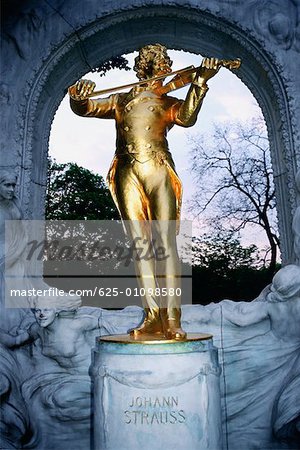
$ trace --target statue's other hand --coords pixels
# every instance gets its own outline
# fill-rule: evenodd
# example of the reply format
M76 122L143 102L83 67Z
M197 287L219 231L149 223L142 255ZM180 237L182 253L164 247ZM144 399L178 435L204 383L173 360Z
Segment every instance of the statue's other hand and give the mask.
M71 86L68 90L69 94L73 99L78 100L84 100L89 97L87 96L90 94L94 91L96 85L93 81L84 79L80 79L75 85Z
M207 81L211 78L217 74L220 68L219 59L217 58L212 58L204 57L202 61L200 69L200 74L201 78Z

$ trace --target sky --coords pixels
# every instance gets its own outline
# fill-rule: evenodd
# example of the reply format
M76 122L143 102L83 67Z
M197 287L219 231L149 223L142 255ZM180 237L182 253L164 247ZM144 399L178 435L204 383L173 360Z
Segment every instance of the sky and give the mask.
M182 217L194 221L193 228L197 229L199 224L188 210L189 202L195 192L195 182L190 170L188 136L191 136L212 131L214 125L236 120L245 121L262 114L257 102L248 88L239 79L234 73L227 69L221 68L217 75L208 82L209 89L204 101L196 123L192 128L173 127L168 134L169 147L174 159L177 172L183 184L183 200ZM49 152L50 156L60 163L73 162L103 176L105 180L115 149L115 125L113 120L106 120L94 118L85 118L77 116L70 110L68 94L61 103L55 115L50 135ZM95 81L97 90L137 81L135 72L115 69L108 72L104 77L100 77L98 73L90 73L81 77ZM191 65L200 66L202 56L179 51L171 50L167 52L173 61L172 70L177 70ZM247 235L243 237L244 243L260 242L264 237L257 234L257 230L248 230ZM179 98L185 98L188 88L183 88L170 94ZM131 68L134 64L135 52L125 56L128 60Z

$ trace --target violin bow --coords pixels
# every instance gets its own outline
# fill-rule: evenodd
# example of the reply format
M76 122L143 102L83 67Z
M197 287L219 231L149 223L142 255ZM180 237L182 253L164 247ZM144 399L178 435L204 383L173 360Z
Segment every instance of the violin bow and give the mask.
M105 89L101 90L94 91L86 96L90 98L122 90L151 83L159 80L164 79L173 75L175 75L175 78L166 84L171 86L171 85L175 79L181 80L181 76L191 75L198 70L201 66L196 67L192 65L185 68L167 73L153 77L148 79L142 80L128 84L123 85ZM238 58L233 60L221 59L218 62L218 66L227 68L231 70L240 68L241 63L241 59ZM171 88L170 90L178 89L182 87L192 81L192 79L184 84Z

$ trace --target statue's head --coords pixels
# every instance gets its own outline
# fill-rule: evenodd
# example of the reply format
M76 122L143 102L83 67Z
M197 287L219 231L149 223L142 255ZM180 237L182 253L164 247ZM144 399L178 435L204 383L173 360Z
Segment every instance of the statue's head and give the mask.
M35 318L37 322L42 328L46 328L47 327L53 323L58 314L58 313L55 309L47 308L42 309L40 308L35 308L33 311Z
M46 327L52 324L56 318L62 313L67 313L71 314L75 313L81 304L81 298L76 295L72 295L65 293L61 296L53 295L53 297L50 293L44 296L37 297L34 301L33 313L38 324L42 327Z
M17 178L16 173L5 170L1 170L0 173L0 200L12 200L15 196L15 190L17 182Z
M268 296L268 300L275 302L285 301L293 299L300 297L300 266L291 264L284 267L277 272L273 278L270 294Z
M171 70L172 62L167 53L167 48L160 44L151 44L153 45L148 45L140 49L139 54L135 59L135 64L133 70L137 72L137 76L140 80L144 80L156 76L169 73Z

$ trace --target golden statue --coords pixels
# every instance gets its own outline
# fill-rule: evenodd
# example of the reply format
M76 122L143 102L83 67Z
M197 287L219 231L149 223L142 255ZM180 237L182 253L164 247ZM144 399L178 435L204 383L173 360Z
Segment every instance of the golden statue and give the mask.
M172 62L167 54L167 48L159 44L143 46L135 60L134 68L140 81L128 92L113 94L106 98L91 100L94 95L95 83L88 80L80 80L69 88L71 109L79 116L115 119L117 134L115 155L107 177L111 193L130 236L134 243L135 237L142 237L144 242L153 242L154 258L136 262L136 272L140 287L144 287L142 299L145 312L145 318L141 326L131 331L131 337L138 338L148 335L171 339L183 340L187 336L181 327L181 320L180 296L175 294L180 283L180 267L176 244L176 225L179 221L182 189L166 139L167 132L176 124L185 127L194 125L203 100L208 88L206 82L217 73L221 65L228 66L231 62L210 58L204 58L200 67L189 72L186 81L183 75L177 74L173 81L179 80L179 84L191 83L186 99L182 100L166 95L167 91L182 87L170 82L164 90L163 81L170 74ZM155 261L155 249L160 247L164 248L168 257L162 261ZM150 223L155 224L157 230L155 244ZM161 292L167 292L166 296L152 294Z

